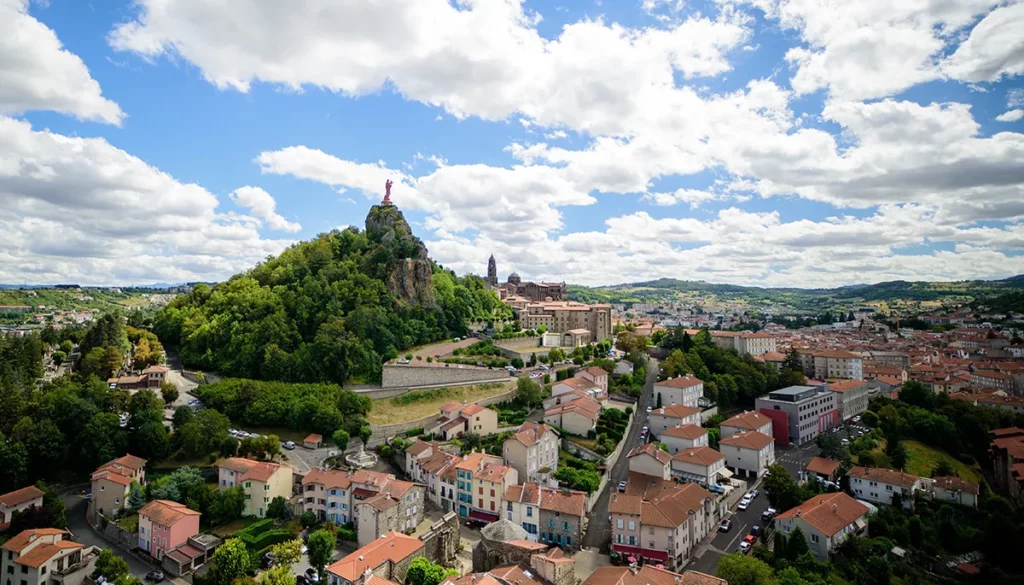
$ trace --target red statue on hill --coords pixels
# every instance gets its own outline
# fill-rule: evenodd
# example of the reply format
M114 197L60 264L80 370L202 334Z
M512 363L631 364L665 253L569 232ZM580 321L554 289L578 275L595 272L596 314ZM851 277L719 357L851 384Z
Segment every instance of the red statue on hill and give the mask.
M393 205L390 199L391 188L393 183L390 179L387 180L385 186L386 188L386 192L381 204L387 206Z

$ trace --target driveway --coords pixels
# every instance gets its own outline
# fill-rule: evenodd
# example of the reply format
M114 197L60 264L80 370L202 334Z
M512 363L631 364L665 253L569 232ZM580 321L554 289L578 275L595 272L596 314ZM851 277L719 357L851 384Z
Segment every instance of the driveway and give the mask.
M68 528L73 534L76 541L88 546L94 546L111 549L114 553L127 561L131 575L142 579L152 568L134 556L117 547L94 531L86 519L86 513L87 503L83 496L75 494L62 494L61 498L67 506Z
M619 483L628 477L628 450L641 443L639 437L642 426L646 424L648 417L646 410L647 406L653 406L653 385L657 378L659 368L657 360L650 358L647 368L647 378L642 395L635 406L634 421L628 436L623 438L626 443L620 456L613 468L609 472L609 481L605 490L600 493L592 512L588 515L589 521L588 528L583 540L583 547L598 550L610 544L611 534L611 527L608 514L608 506L610 494L617 489Z

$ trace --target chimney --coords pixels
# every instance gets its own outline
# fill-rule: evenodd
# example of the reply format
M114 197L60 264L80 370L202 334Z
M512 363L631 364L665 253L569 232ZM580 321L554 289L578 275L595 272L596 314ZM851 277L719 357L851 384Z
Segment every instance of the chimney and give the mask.
M833 504L832 508L834 513L837 513L838 508L837 504Z

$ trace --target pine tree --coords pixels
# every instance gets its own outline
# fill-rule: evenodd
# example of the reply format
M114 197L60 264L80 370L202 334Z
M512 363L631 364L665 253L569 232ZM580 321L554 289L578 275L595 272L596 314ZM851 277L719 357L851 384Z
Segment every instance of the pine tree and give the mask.
M133 481L130 488L130 492L127 503L129 508L133 510L137 510L144 506L146 502L145 493L139 484Z

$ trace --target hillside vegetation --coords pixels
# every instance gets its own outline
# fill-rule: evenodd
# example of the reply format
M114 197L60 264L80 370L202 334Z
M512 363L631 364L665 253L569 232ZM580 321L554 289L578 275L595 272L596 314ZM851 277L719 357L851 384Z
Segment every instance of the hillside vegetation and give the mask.
M491 319L508 311L480 277L470 276L459 278L430 261L423 243L412 234L399 209L375 205L366 219L367 231L354 228L323 234L311 241L300 243L246 272L213 287L199 285L188 294L177 298L155 317L155 330L162 342L180 345L180 357L186 365L238 377L299 382L379 381L382 362L411 347L449 337L465 335L470 321Z

